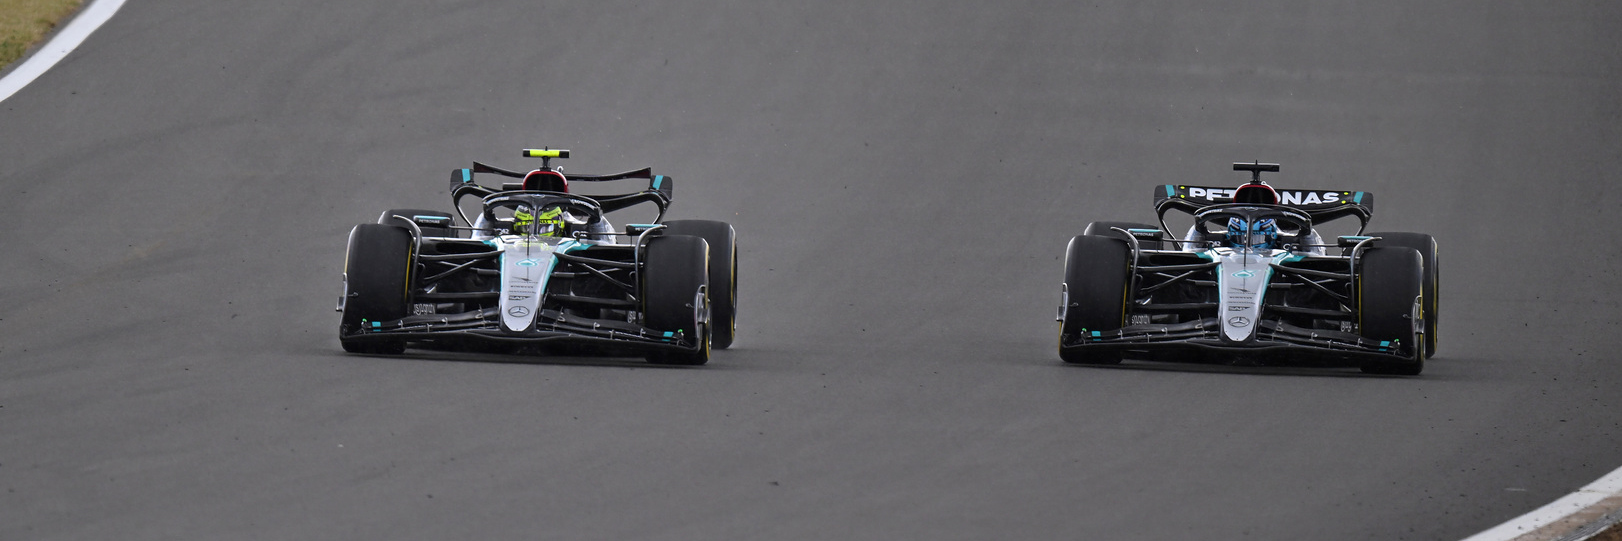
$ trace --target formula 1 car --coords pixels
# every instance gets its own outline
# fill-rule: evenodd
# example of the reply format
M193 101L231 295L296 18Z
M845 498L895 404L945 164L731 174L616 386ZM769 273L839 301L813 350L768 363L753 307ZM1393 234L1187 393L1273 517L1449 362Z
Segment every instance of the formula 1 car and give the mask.
M1261 172L1279 172L1278 163L1234 163L1234 170L1251 172L1251 181L1237 188L1167 185L1154 187L1154 206L1160 226L1118 222L1094 222L1068 244L1061 295L1059 355L1066 363L1115 364L1125 356L1155 360L1356 366L1366 373L1417 375L1435 350L1439 284L1436 241L1429 235L1414 233L1364 233L1373 212L1372 193L1334 190L1275 190L1261 180ZM1313 225L1350 216L1359 220L1358 232L1325 243ZM1191 214L1194 223L1185 236L1174 238L1165 222L1171 210Z
M480 164L453 170L449 188L455 213L404 208L384 211L375 224L358 224L349 235L342 294L336 307L342 314L338 337L344 349L352 353L399 354L409 345L511 351L594 350L601 353L641 355L656 364L701 365L708 361L712 348L724 349L732 343L736 326L737 251L734 228L725 222L702 220L662 220L672 199L672 179L645 169L609 175L568 175L550 165L550 159L570 157L567 149L531 149L522 154L543 159L541 167L522 173ZM622 181L646 180L647 189L614 195L583 195L569 192L570 183ZM604 214L647 203L658 209L653 222L614 229ZM480 173L519 179L492 189L474 181ZM480 198L477 213L471 219L461 204L468 195Z

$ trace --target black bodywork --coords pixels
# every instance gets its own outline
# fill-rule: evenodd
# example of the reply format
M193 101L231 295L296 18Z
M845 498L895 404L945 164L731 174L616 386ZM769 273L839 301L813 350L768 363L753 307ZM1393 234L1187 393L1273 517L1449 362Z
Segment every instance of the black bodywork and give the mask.
M1407 362L1415 357L1414 346L1360 336L1360 256L1379 239L1361 236L1373 212L1373 196L1365 192L1317 190L1278 190L1290 204L1232 203L1233 189L1183 185L1156 185L1154 206L1160 227L1156 229L1116 229L1106 234L1126 243L1129 271L1120 329L1060 333L1061 357L1069 351L1104 350L1152 360L1283 363L1345 366L1392 361ZM1220 223L1230 216L1245 219L1275 218L1286 231L1279 236L1283 252L1224 260L1221 235L1205 228L1206 223ZM1242 303L1224 301L1224 273L1233 274L1238 269L1268 275L1254 319L1255 330L1237 341L1223 332L1224 322ZM1358 234L1340 237L1325 244L1311 235L1314 223L1350 217L1359 220ZM1164 217L1173 210L1191 214L1196 221L1189 236L1173 238Z
M669 176L653 175L649 168L609 175L569 175L569 182L597 182L639 179L649 181L646 189L614 195L579 195L543 190L525 190L522 183L506 182L496 189L475 183L478 173L520 179L526 175L474 162L474 167L453 170L449 187L454 208L464 225L456 225L450 214L384 217L384 222L403 226L412 231L412 267L408 280L411 314L399 319L372 322L341 337L348 340L404 340L423 345L504 347L509 346L543 347L549 350L637 353L660 350L689 351L702 347L696 329L652 329L641 324L646 283L643 278L648 239L661 234L661 221L672 199L672 181ZM564 238L529 237L526 241L544 244L556 262L545 285L532 327L516 331L501 325L503 253L492 240L471 239L475 230L461 203L466 196L480 197L485 210L502 201L524 201L536 208L559 203L583 210L594 218L643 203L657 206L658 216L651 224L631 225L610 233L574 231ZM512 234L505 224L490 222L482 233L486 236ZM616 236L615 243L598 242Z

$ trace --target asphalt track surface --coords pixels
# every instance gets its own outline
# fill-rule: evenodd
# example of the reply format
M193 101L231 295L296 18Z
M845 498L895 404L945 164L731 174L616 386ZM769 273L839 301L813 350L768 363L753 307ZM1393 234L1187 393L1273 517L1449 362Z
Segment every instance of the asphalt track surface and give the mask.
M173 2L131 2L63 62L0 106L0 539L1035 539L1459 539L1538 507L1622 465L1618 231L1622 229L1621 5L1613 2L1248 2L1219 8L1204 2L778 2ZM345 232L389 207L445 207L448 170L476 161L523 168L519 147L571 147L571 172L614 172L648 165L676 179L674 217L729 219L742 239L740 340L700 369L653 368L631 359L502 357L417 351L397 358L344 355L334 336ZM1232 160L1281 161L1275 186L1360 189L1378 194L1375 229L1427 231L1439 237L1444 267L1442 348L1420 378L1367 377L1351 370L1128 363L1119 369L1063 366L1054 351L1062 249L1088 220L1147 220L1151 184L1239 184Z

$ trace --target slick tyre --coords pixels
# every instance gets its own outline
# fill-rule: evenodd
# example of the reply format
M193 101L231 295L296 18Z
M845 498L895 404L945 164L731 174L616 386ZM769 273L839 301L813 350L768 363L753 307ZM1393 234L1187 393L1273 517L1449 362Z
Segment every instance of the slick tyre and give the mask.
M712 319L711 326L711 340L713 349L726 349L733 343L736 330L738 251L734 227L725 222L706 220L674 220L666 223L665 235L688 235L703 238L709 245L709 293Z
M1117 238L1093 235L1083 235L1072 238L1066 252L1063 304L1061 308L1060 358L1067 363L1088 364L1116 364L1122 360L1119 351L1101 351L1087 348L1069 347L1090 332L1117 330L1124 326L1127 291L1130 281L1128 261L1129 249L1125 242Z
M709 360L711 345L709 302L707 297L709 270L708 243L700 237L683 235L652 237L647 243L642 272L642 297L645 326L655 331L679 333L693 349L682 351L661 350L648 355L647 360L652 363L674 365L703 365Z
M1119 228L1124 230L1137 229L1160 229L1156 226L1130 222L1122 222L1103 221L1089 223L1084 230L1083 235L1105 236L1117 238L1130 243L1128 236L1111 228ZM1149 241L1139 240L1140 249L1149 250L1162 250L1162 241Z
M422 225L418 224L424 236L431 237L457 237L457 232L449 226L455 222L451 214L443 211L416 209L390 209L379 216L377 223L385 225L394 225L409 230L410 226L404 221L393 216L403 216L409 218L420 216L430 216L444 219L445 226Z
M1359 259L1355 290L1360 333L1366 339L1390 343L1400 352L1406 352L1406 359L1394 359L1365 362L1361 368L1364 373L1402 375L1417 375L1423 370L1424 347L1417 332L1414 317L1421 317L1416 302L1423 303L1422 294L1423 263L1419 252L1411 248L1390 246L1369 248Z
M354 353L383 354L398 354L404 352L405 340L379 340L360 337L375 322L386 322L410 315L411 305L409 287L413 265L413 241L407 229L390 225L362 224L352 229L349 237L344 270L345 281L344 301L340 327L340 341L346 351Z
M1412 248L1418 251L1422 256L1424 270L1423 281L1425 337L1425 358L1431 358L1436 353L1438 339L1437 326L1439 315L1439 275L1437 243L1431 235L1405 232L1379 232L1365 234L1383 239L1375 242L1374 246L1392 246Z

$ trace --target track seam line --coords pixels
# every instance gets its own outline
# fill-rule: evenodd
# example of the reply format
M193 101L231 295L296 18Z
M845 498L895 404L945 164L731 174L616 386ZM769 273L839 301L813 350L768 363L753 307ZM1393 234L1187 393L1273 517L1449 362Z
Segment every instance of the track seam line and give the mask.
M126 0L94 0L44 45L39 48L13 70L0 79L0 103L9 98L47 71L74 50L93 32L108 20L119 10Z

